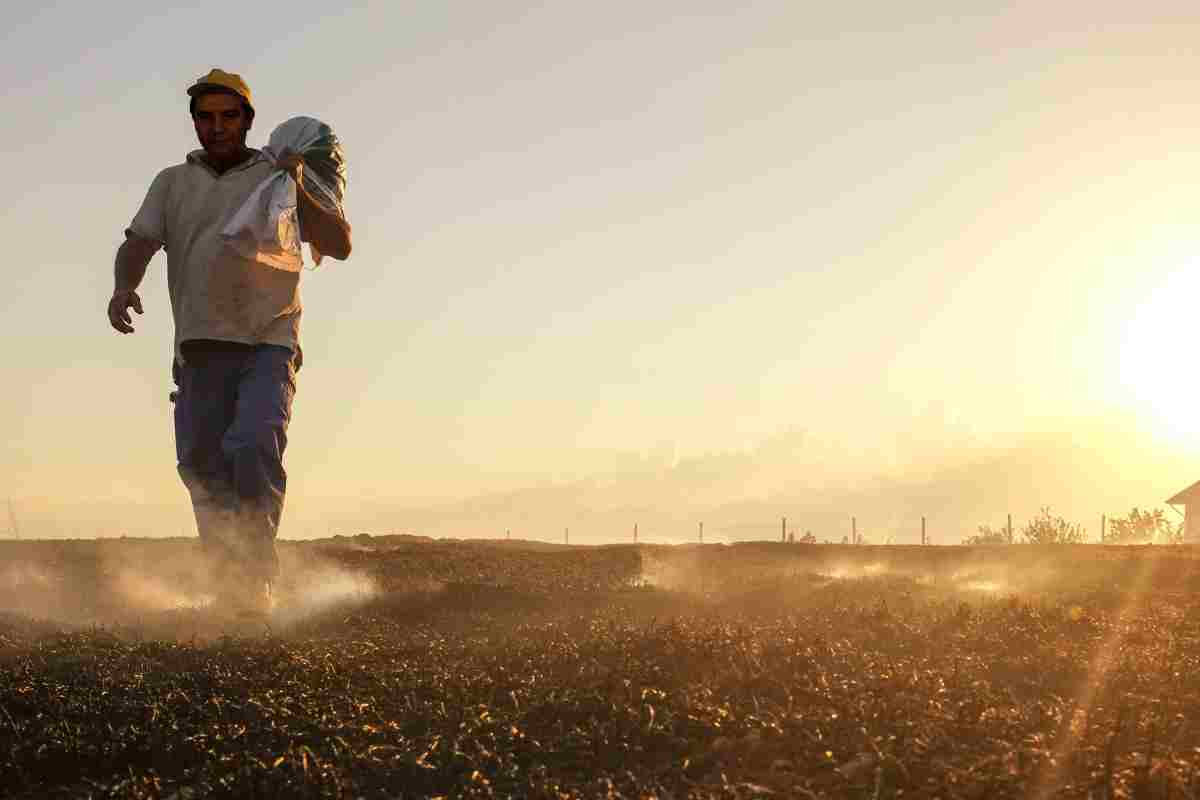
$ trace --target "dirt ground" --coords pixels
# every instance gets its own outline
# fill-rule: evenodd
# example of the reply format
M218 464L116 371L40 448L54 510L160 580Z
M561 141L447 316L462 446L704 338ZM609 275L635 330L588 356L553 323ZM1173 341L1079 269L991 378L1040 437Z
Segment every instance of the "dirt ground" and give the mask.
M431 797L1170 797L1197 797L1200 756L1200 554L1190 547L866 547L753 543L739 545L566 547L528 543L419 541L401 536L280 543L285 576L271 620L248 623L215 615L194 540L0 542L0 795L12 797Z

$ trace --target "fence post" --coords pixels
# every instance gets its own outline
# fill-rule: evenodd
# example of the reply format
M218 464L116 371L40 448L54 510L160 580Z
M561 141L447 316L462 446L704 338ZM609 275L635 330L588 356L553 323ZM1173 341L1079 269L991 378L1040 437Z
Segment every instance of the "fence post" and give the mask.
M12 534L14 539L18 540L22 539L12 500L10 496L7 502Z
M787 539L787 519L784 515L781 522L781 542L786 543Z
M633 531L633 540L635 544L638 543L638 525L639 524L635 523Z
M921 542L922 546L926 545L927 541L926 528L926 517L922 515L921 522Z
M569 528L565 528L564 531L564 544L570 545L569 544Z
M857 530L856 517L852 517L852 531L851 544L858 545L858 535Z
M1100 533L1100 543L1104 544L1106 533L1106 515L1102 514L1101 520Z
M703 522L699 522L699 544L703 544L704 540L703 529Z
M1010 512L1007 516L1007 536L1009 545L1013 544L1014 536L1013 538L1012 517Z

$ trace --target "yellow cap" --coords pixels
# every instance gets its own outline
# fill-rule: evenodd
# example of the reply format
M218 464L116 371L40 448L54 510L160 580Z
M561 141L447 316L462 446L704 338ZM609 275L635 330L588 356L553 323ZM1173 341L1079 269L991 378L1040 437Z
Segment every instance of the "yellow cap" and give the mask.
M202 76L187 90L187 94L194 97L207 88L216 87L231 91L240 96L252 109L251 91L240 75L224 71L218 68L214 68Z

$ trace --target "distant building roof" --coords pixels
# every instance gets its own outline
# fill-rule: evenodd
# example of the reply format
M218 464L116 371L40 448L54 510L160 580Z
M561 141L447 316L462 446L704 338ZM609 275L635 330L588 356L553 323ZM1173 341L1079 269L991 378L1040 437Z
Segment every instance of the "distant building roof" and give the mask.
M1181 491L1166 501L1167 505L1186 505L1190 503L1200 503L1200 482L1199 480Z

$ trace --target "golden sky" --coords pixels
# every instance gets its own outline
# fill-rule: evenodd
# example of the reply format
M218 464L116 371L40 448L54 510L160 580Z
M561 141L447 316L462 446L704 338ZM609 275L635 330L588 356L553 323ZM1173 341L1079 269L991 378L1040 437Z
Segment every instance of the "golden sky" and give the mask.
M354 258L304 275L304 355L287 459L290 482L284 537L356 528L489 536L514 525L531 538L555 538L575 520L579 542L619 539L640 515L668 539L707 514L729 539L750 537L785 514L835 531L854 512L868 529L911 540L921 513L936 516L947 541L1009 509L1020 518L1047 504L1080 521L1161 501L1200 476L1200 417L1192 356L1200 283L1194 197L1200 158L1196 90L1200 13L1187 3L805 3L361 3L330 17L328 4L291 4L289 13L219 2L202 13L133 1L100 13L87 4L0 11L0 81L8 104L2 233L11 277L0 299L0 331L9 345L0 410L0 490L44 536L188 531L188 505L174 472L168 377L171 327L162 255L151 265L137 335L118 338L104 320L114 250L154 174L195 147L183 89L212 65L243 73L257 97L256 145L284 118L308 113L332 124L351 160L347 207L355 233Z

